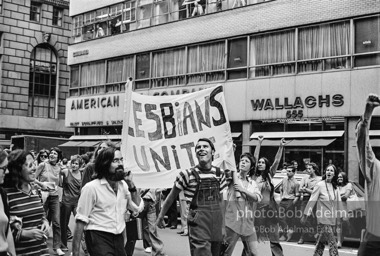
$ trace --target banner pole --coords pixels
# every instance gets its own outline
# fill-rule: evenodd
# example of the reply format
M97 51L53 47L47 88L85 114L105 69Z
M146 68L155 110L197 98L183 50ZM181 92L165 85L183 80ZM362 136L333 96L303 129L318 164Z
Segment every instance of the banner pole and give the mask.
M124 106L123 121L121 146L121 152L124 160L123 161L123 165L126 166L126 162L127 158L126 156L127 150L127 145L129 126L129 121L131 105L132 93L132 78L130 77L125 85L125 93Z

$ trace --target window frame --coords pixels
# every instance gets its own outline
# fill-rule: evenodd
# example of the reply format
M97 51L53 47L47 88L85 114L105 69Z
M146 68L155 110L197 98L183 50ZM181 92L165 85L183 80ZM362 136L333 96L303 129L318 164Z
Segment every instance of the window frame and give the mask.
M32 21L37 22L39 23L41 19L42 9L42 4L38 2L32 1L31 0L30 12L30 16L29 20ZM32 17L37 17L36 19L32 19ZM36 10L33 9L35 8Z

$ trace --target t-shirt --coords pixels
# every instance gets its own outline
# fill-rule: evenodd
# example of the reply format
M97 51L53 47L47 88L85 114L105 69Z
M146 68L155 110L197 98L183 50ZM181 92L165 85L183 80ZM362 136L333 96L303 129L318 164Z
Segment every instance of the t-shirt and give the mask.
M176 178L175 185L178 189L183 190L187 203L191 203L192 199L194 196L196 190L197 184L197 179L192 173L191 169L187 169L181 171ZM219 167L214 167L210 169L203 169L198 166L196 166L199 171L198 173L200 178L201 179L206 178L210 178L214 177L215 178L219 181L220 187L220 193L221 193L227 188L227 184L225 175L223 171L221 169L220 174L218 178L216 174L216 169Z

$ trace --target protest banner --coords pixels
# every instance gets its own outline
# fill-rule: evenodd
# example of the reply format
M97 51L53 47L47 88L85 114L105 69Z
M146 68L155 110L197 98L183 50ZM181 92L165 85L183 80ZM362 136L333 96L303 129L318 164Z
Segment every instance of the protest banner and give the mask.
M126 88L128 94L126 99L130 99L124 113L122 140L122 151L126 169L131 170L137 187L142 188L168 188L173 186L175 178L179 171L195 166L197 162L195 151L195 146L199 138L208 138L215 142L216 151L214 157L213 165L223 168L236 169L233 151L233 145L222 84L202 91L182 95L164 96L148 96L135 93Z

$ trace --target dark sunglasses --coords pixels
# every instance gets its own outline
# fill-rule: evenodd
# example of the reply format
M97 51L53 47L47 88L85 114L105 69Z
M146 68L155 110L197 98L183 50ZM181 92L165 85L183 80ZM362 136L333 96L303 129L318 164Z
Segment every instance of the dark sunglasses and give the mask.
M45 155L41 155L40 158L47 158L49 156Z

